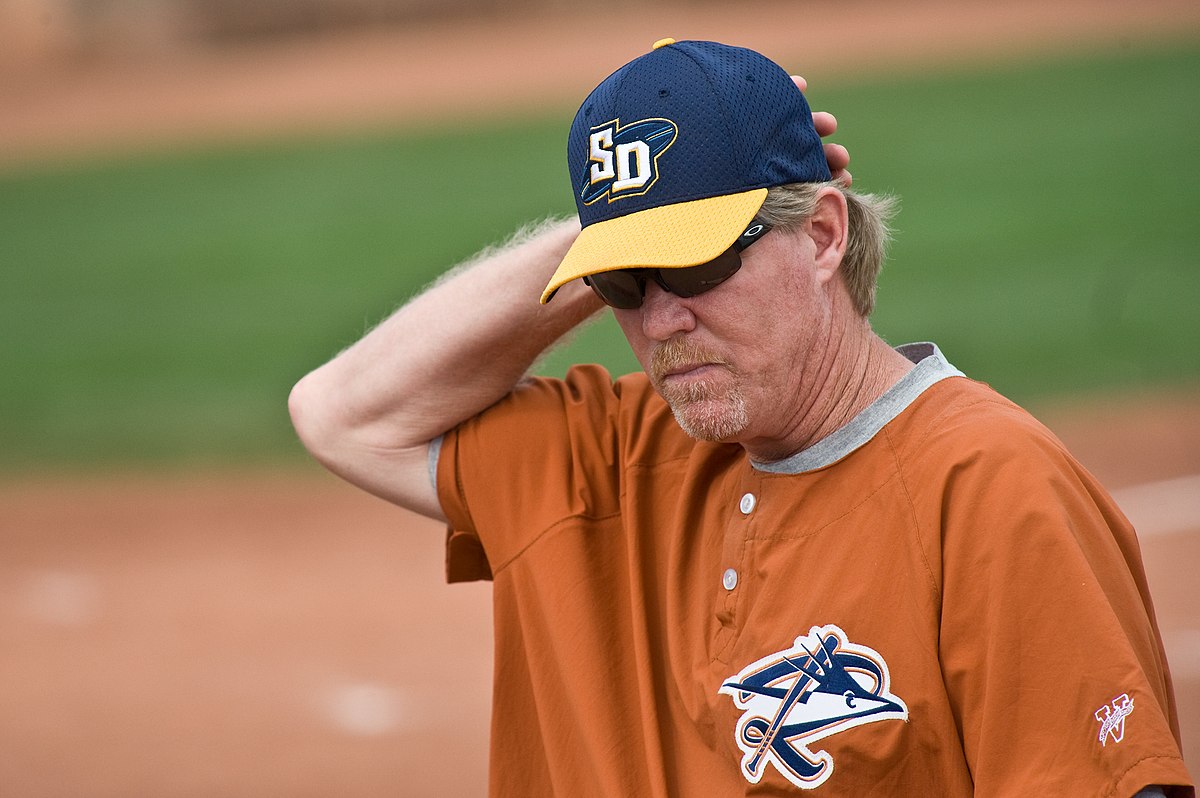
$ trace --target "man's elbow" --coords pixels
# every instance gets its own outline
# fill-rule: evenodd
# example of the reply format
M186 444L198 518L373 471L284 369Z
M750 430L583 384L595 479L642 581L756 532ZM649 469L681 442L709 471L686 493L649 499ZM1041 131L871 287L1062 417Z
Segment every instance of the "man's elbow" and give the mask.
M381 460L386 461L419 445L423 450L424 440L413 443L402 434L410 428L403 423L406 417L393 406L391 414L368 413L348 399L348 392L340 389L339 383L318 369L304 377L295 384L288 397L288 411L298 438L313 457L330 470L342 475L354 471L356 466Z
M445 520L430 477L428 443L401 445L392 431L378 424L365 423L349 411L340 391L332 391L322 381L319 374L315 377L311 374L297 382L288 396L288 411L299 439L315 460L332 473L377 496L431 518Z
M335 445L340 436L338 432L339 424L331 399L321 387L312 373L295 383L288 397L288 409L294 430L302 444L318 461L327 464L332 458Z

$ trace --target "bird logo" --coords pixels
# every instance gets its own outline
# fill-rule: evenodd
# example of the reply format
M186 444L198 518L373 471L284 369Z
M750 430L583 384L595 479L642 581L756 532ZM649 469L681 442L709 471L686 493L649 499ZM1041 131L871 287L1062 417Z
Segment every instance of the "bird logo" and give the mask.
M723 684L718 693L730 695L738 709L744 710L735 730L735 740L743 753L741 772L750 783L759 783L769 762L796 786L808 790L819 786L833 774L833 758L826 750L812 750L811 745L822 738L868 723L892 719L908 721L908 706L890 691L890 677L885 659L872 648L851 643L838 625L813 626L807 635L798 636L791 647L755 661Z

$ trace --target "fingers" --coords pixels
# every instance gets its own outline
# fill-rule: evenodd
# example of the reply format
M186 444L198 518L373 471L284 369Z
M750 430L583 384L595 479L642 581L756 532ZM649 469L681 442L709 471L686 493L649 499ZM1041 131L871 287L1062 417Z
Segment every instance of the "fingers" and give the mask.
M850 160L850 156L846 147L840 144L831 142L827 142L822 145L827 161L831 169L839 170L848 167Z
M833 179L837 180L848 188L852 182L852 177L847 168L850 161L849 151L843 145L832 143L823 143L824 153ZM819 136L824 137L830 136L836 132L838 125L836 117L827 112L813 112L812 116L814 127ZM803 93L807 88L807 81L802 76L794 75L790 78Z
M850 160L848 152L845 147L837 144L827 143L824 147L824 151L830 171L832 179L840 182L848 188L852 182L852 177L847 168Z
M819 136L826 137L836 132L838 125L837 119L831 113L820 111L812 113L814 127Z

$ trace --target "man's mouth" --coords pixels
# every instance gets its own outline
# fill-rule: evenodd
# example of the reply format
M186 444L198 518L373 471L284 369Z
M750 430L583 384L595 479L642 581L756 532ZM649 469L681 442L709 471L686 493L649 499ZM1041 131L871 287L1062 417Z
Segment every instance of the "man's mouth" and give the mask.
M695 376L701 376L710 371L716 369L721 368L721 364L710 362L701 362L697 363L681 365L667 370L660 378L663 382L675 378L683 378Z
M720 358L680 339L672 339L658 346L652 354L649 372L653 382L661 384L671 381L702 376L714 370L728 368L727 364Z

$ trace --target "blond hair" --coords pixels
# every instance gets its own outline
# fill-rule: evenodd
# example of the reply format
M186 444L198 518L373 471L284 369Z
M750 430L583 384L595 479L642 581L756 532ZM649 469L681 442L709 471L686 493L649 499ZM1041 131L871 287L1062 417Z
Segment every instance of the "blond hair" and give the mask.
M845 196L848 208L848 240L840 271L857 312L865 318L874 310L877 281L886 255L886 247L891 238L891 221L898 209L896 197L853 192L836 181L827 182L787 184L770 188L756 218L776 228L795 228L813 216L820 191L828 186L837 190Z

